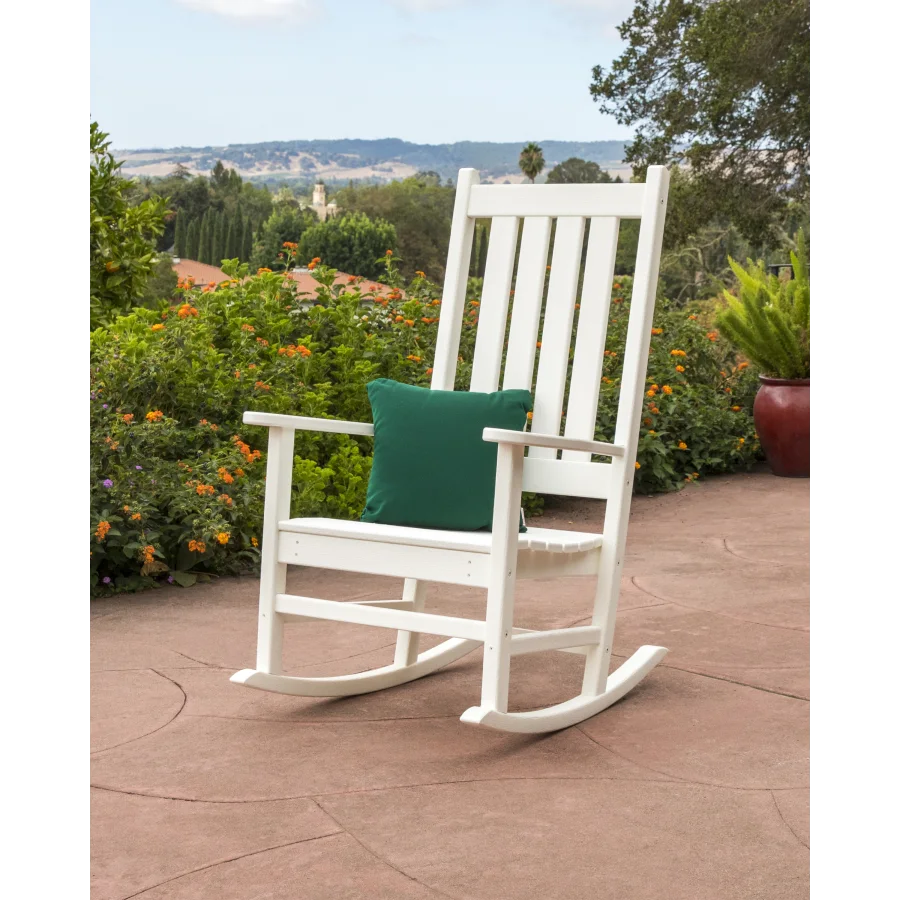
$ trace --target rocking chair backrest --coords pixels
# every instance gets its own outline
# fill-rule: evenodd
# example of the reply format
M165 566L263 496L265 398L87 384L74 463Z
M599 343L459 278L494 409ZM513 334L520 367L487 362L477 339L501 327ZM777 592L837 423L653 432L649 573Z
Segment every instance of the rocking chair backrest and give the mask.
M560 434L586 219L590 223L569 393L566 404L565 437L594 439L620 219L641 219L614 442L626 446L625 462L633 469L648 355L669 176L664 166L649 167L645 184L479 185L476 169L460 169L453 218L431 389L453 390L466 297L466 288L476 219L492 219L469 390L489 392L501 387L534 390L533 432L545 434ZM610 495L613 466L608 463L592 463L588 452L563 450L561 460L553 449L531 448L525 461L523 490L604 499ZM512 313L504 364L504 346L520 221L522 225ZM547 260L553 218L557 220L552 260ZM545 283L548 278L543 330L539 333ZM538 341L540 350L535 381L534 364Z

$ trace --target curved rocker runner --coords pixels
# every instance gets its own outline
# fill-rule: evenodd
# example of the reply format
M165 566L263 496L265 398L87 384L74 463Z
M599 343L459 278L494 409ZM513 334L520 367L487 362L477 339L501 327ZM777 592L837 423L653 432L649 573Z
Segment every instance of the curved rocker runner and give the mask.
M251 688L310 697L340 697L383 690L427 675L484 645L481 702L462 713L461 721L510 732L533 733L560 730L594 715L621 699L667 654L664 647L643 646L610 675L609 670L629 513L669 180L665 167L649 167L645 184L480 185L474 169L460 169L454 212L431 389L453 391L475 219L493 219L469 390L486 393L498 390L502 367L504 389L534 390L533 431L484 428L483 440L498 444L492 530L488 532L452 531L289 516L294 435L297 429L372 436L372 424L253 412L244 413L244 423L269 427L256 669L238 671L231 680ZM282 640L284 624L311 618L388 628L398 632L393 664L361 673L317 679L282 674ZM593 441L611 299L619 223L624 217L641 220L614 438L611 443ZM518 579L574 575L597 577L591 624L541 632L513 627L515 588ZM507 710L511 656L542 651L572 652L584 656L583 688L578 696L547 708L513 714ZM285 594L287 565L309 566L405 578L402 599L384 601L338 602ZM602 535L534 528L518 533L522 490L607 500ZM426 581L476 586L488 590L484 621L425 612ZM567 377L586 222L589 226L569 390ZM442 635L449 640L419 654L419 633ZM503 352L517 246L518 263L505 362ZM544 301L552 220L556 219L551 271ZM542 347L535 377L536 346Z

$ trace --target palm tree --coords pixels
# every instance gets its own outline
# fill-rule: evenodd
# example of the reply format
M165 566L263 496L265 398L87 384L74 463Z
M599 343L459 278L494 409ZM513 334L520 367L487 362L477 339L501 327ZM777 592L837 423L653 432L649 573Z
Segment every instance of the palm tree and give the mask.
M540 174L544 167L544 160L542 148L534 142L529 142L523 148L520 154L519 161L519 167L528 178L534 183L536 177Z

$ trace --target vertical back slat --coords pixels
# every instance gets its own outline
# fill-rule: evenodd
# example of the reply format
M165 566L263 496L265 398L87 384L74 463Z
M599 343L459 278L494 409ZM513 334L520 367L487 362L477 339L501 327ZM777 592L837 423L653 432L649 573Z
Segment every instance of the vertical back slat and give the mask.
M468 275L474 233L475 219L468 216L468 209L471 187L479 182L479 177L476 169L464 168L459 173L451 227L451 233L445 277L431 385L432 389L453 390L455 379Z
M546 273L546 265L552 221L549 217L528 217L524 221L512 315L503 381L503 389L525 389L531 391L533 384L535 358Z
M509 305L509 299L518 233L519 220L515 217L497 217L492 220L482 295L480 303L470 390L478 392L492 392L498 388Z
M535 433L559 434L568 363L575 302L581 259L584 217L561 217L557 221L550 279L543 328L534 401L532 428ZM531 448L528 456L556 459L556 450L544 448Z
M565 436L589 440L594 438L613 281L618 237L619 219L610 217L595 217L590 220L588 247L580 305L572 374L567 409ZM589 452L565 450L562 454L562 460L589 461L591 457Z

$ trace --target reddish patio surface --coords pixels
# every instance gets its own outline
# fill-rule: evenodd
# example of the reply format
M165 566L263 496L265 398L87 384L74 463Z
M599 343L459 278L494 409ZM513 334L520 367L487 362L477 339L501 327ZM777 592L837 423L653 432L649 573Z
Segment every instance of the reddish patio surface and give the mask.
M170 589L93 603L93 898L256 900L427 900L431 898L602 900L792 900L808 896L808 480L778 479L764 472L702 481L675 495L634 499L615 648L619 660L644 642L668 646L669 656L625 700L578 726L546 736L505 735L461 724L457 717L478 699L481 654L473 654L428 678L384 692L342 700L291 699L229 684L230 673L254 663L257 582L247 577L184 590ZM387 631L332 623L300 623L286 629L285 659L290 672L334 675L383 665L393 658ZM573 578L523 582L517 598L516 624L538 628L582 623L589 610L591 581ZM513 659L511 709L547 705L579 692L579 657L546 652ZM288 589L328 599L397 597L398 580L293 569ZM430 610L473 617L483 609L483 593L429 584ZM551 510L540 525L596 531L600 507L581 503Z

